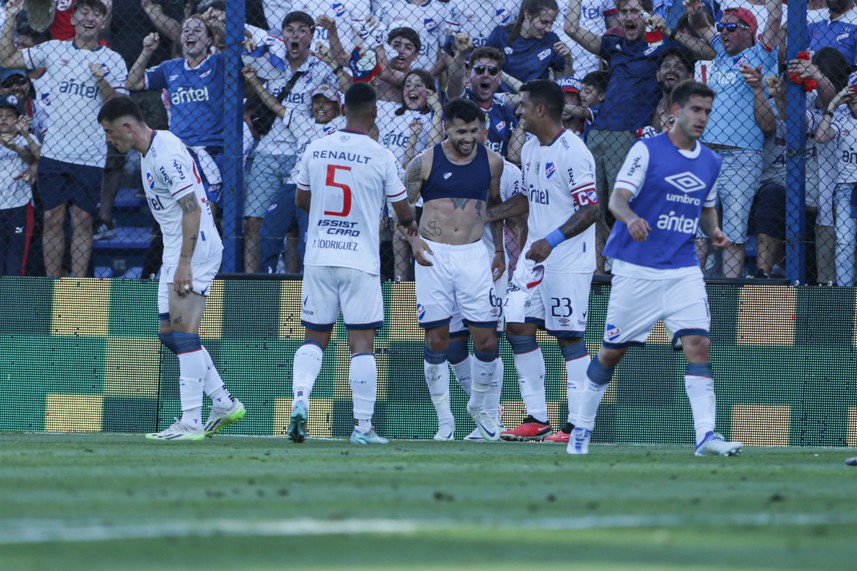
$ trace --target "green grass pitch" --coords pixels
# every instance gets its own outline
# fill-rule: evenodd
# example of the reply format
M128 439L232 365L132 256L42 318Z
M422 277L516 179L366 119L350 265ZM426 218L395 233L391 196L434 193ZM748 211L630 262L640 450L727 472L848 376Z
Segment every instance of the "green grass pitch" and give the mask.
M298 446L282 438L219 436L201 443L145 441L140 434L31 434L0 432L0 570L247 570L316 569L619 570L820 570L857 568L857 470L842 463L854 450L811 448L749 448L738 458L695 458L690 446L593 445L589 457L569 457L562 446L542 444L394 441L389 446L357 447L344 441L310 440Z

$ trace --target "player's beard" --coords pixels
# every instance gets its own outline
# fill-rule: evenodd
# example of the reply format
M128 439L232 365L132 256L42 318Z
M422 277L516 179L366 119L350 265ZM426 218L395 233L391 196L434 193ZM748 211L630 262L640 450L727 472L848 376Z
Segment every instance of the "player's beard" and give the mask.
M460 142L454 141L450 141L451 145L456 152L463 157L469 157L475 151L477 143L474 139L470 144L469 150L465 151L462 147Z

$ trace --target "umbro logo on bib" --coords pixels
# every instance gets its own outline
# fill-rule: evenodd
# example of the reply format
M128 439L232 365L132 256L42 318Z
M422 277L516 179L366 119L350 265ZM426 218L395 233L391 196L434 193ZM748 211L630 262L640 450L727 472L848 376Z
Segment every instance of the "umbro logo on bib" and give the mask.
M691 172L684 172L682 173L665 177L665 181L672 185L684 193L689 193L699 191L707 188L704 182Z
M443 179L445 180L449 179L452 175L452 173L451 172L447 172L443 174Z

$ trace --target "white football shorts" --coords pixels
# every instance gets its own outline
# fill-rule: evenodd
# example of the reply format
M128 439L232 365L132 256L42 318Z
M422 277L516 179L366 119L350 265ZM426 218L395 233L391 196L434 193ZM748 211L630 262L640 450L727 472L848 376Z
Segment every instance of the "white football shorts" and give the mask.
M199 263L191 263L192 291L205 297L209 295L211 286L221 266L222 256L218 255ZM158 298L158 311L161 315L169 313L169 292L172 287L176 266L162 265L159 275Z
M384 311L380 277L357 269L340 267L316 266L305 266L302 284L302 299L301 322L304 327L311 329L325 331L332 329L341 312L347 329L377 329L383 327Z

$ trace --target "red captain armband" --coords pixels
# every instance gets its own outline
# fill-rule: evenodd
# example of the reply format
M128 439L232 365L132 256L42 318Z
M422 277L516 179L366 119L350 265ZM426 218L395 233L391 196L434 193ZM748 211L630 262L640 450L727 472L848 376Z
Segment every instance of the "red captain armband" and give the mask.
M598 197L594 183L587 183L571 190L571 194L576 206L581 207L592 204L598 204Z

